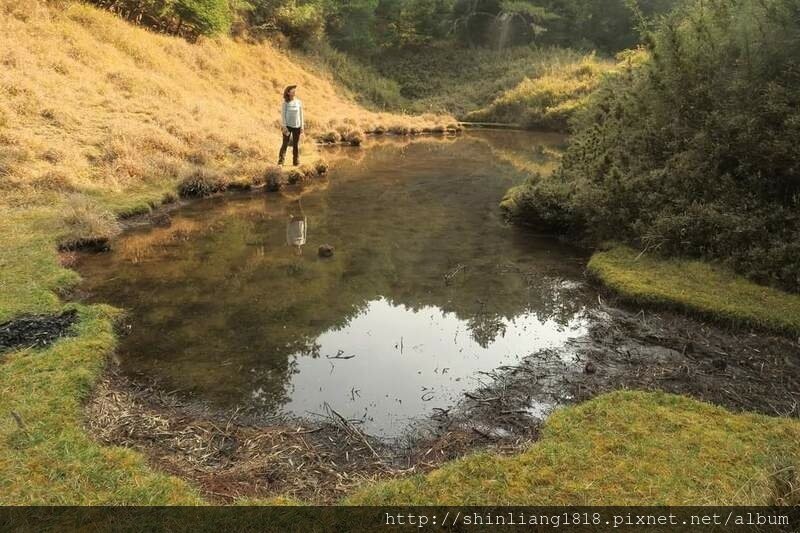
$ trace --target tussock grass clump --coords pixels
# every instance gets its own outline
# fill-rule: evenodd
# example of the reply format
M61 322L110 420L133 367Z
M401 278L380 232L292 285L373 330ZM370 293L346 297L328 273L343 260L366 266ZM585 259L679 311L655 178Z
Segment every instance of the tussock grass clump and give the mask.
M69 196L62 214L62 233L59 237L59 247L63 249L70 249L82 247L105 248L109 240L120 233L121 228L116 216L109 211L98 206L96 202L82 195L74 194Z
M266 189L268 191L274 192L279 190L288 183L288 181L281 167L277 165L272 165L265 170L262 178Z
M180 196L185 198L196 197L202 197L225 191L229 185L227 181L219 173L202 168L198 168L183 180L178 186L178 192Z
M694 260L658 258L650 255L643 255L628 247L616 246L606 251L596 252L589 262L588 269L592 275L622 297L637 303L664 306L682 309L728 323L750 326L794 334L800 334L800 296L757 284L721 267Z
M365 136L363 132L355 129L347 129L343 135L342 133L342 138L343 142L353 146L360 146L365 140Z
M318 137L318 141L324 143L331 144L338 143L341 139L340 135L337 131L331 130L322 134Z
M321 176L327 173L329 169L329 166L327 162L319 158L314 164L314 168L317 174Z

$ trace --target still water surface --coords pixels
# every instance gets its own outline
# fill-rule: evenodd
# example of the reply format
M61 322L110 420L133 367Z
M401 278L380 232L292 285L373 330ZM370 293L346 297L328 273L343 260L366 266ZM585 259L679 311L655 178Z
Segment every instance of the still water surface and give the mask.
M112 253L82 256L79 266L89 298L128 309L127 333L118 348L123 371L137 378L156 379L166 388L222 409L242 408L254 415L312 417L326 412L326 404L346 417L362 422L364 432L385 437L398 436L415 420L453 404L464 392L479 387L482 373L516 361L537 350L561 344L585 331L583 312L587 303L581 275L585 257L577 250L504 223L497 205L508 188L522 181L525 171L551 169L561 141L557 137L505 132L469 134L452 141L383 142L366 150L344 149L330 155L336 161L329 179L311 189L275 194L258 193L201 200L174 212L169 227L148 227L129 231L115 243ZM318 257L319 245L334 246L333 258Z

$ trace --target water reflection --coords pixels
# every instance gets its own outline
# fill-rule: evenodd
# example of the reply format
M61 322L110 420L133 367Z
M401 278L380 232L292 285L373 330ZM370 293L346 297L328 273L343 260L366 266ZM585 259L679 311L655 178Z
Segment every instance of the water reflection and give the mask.
M307 236L307 224L308 220L303 211L300 198L291 204L289 211L289 218L287 222L286 233L286 237L287 245L294 247L298 256L302 254L302 246L306 244Z
M587 301L580 281L584 258L578 251L505 225L496 206L505 191L524 176L497 155L490 138L463 138L447 144L423 142L399 146L389 143L366 152L362 159L338 163L325 189L286 198L270 195L217 198L195 203L175 214L171 227L141 229L122 237L111 254L84 257L79 266L92 298L129 309L131 331L118 348L124 371L160 379L171 389L179 389L225 409L241 406L261 414L284 412L301 416L322 412L326 402L344 415L364 421L367 432L391 436L403 430L408 420L447 406L465 390L473 389L480 374L541 348L557 345L582 332L581 312ZM526 135L529 145L546 144L549 148L516 150L539 165L548 165L550 141ZM326 243L337 249L330 259L302 253L302 248ZM503 139L498 144L506 149L513 144Z

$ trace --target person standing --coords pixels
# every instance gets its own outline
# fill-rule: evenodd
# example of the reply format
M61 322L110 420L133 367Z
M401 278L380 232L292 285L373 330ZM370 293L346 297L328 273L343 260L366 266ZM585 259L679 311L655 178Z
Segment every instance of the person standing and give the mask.
M283 95L284 101L282 107L282 129L283 139L279 154L278 165L284 165L286 152L289 144L291 141L293 153L293 166L299 165L299 141L304 129L304 122L302 102L296 96L297 85L289 85L284 91Z

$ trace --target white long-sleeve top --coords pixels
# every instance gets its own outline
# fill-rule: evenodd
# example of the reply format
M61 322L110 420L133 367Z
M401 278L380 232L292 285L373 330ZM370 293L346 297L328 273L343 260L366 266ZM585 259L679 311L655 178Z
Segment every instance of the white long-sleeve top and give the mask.
M299 99L295 98L290 101L284 101L282 107L282 124L284 127L303 128L304 126L303 108L302 103Z

